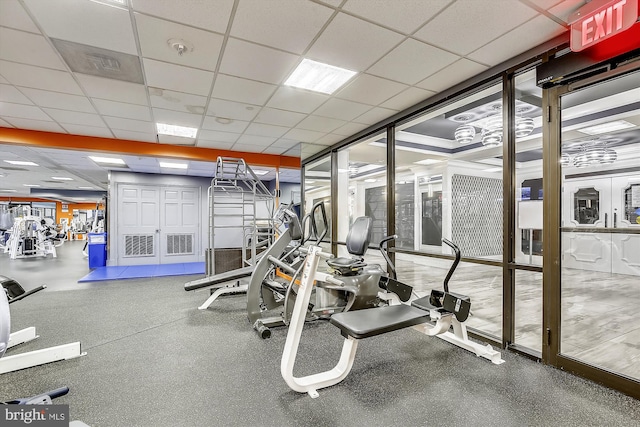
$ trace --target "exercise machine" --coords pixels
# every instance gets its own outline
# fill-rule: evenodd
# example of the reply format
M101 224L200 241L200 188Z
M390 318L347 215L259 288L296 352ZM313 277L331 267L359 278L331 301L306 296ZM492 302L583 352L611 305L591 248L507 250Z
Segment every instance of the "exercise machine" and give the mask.
M259 258L259 254L274 242L276 230L274 209L275 197L260 180L243 159L237 158L217 157L216 170L208 190L209 210L208 238L209 242L205 252L205 277L184 284L186 291L208 288L211 296L198 308L202 310L206 309L221 295L235 293L244 293L247 289L246 279L250 276ZM225 241L236 241L241 240L240 246L242 263L240 268L227 272L215 274L215 249L222 247ZM229 287L228 283L236 283Z
M251 278L249 286L247 307L249 320L262 339L270 337L272 328L289 324L298 296L299 278L304 265L303 259L307 251L305 244L311 235L316 236L316 244L320 243L327 231L327 219L323 202L318 202L303 220L302 227L295 215L290 213L288 233L283 234L270 249L268 254L260 260ZM306 321L326 319L336 313L375 307L381 304L387 304L389 300L399 298L408 301L409 296L401 283L392 283L390 287L384 270L378 265L369 265L365 263L363 257L369 246L372 222L369 217L359 217L353 223L347 236L346 245L349 257L332 258L327 260L328 277L333 276L340 278L339 286L333 280L319 281L314 288L313 302L307 301ZM303 237L303 231L308 220L310 229L307 238ZM318 230L323 230L322 234L318 236Z
M46 288L45 284L26 292L17 281L0 275L0 283L2 287L0 291L0 374L6 373L53 362L75 358L85 355L81 350L80 342L76 342L14 355L5 356L6 351L11 348L38 338L35 328L31 327L12 333L10 331L10 317L9 304L19 301Z
M470 298L449 292L448 282L460 259L459 249L450 241L443 239L444 243L455 249L456 259L445 280L445 291L433 291L430 295L412 301L411 304L398 304L347 312L338 313L330 317L330 323L339 328L344 339L343 346L339 361L333 369L323 372L302 377L294 377L293 371L306 315L307 308L315 282L329 281L339 287L343 284L339 278L318 271L318 265L321 258L330 259L331 255L324 253L320 247L310 247L305 262L298 294L289 328L281 362L281 373L286 383L295 391L309 394L313 398L318 397L317 390L337 384L347 377L350 372L354 362L359 340L406 328L413 327L426 335L443 337L447 336L446 340L491 361L495 364L503 363L500 353L496 351L489 345L483 345L469 340L464 323L470 312Z
M60 239L55 226L51 218L43 218L31 215L21 217L16 217L10 232L10 236L6 243L6 247L5 251L9 252L11 259L23 258L52 255L53 258L57 257L56 248L64 243L64 239Z

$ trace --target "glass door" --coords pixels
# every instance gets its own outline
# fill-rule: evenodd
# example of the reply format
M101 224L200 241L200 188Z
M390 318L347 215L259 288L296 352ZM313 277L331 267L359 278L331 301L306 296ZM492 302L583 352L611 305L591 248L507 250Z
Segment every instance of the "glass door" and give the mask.
M558 172L559 210L559 265L556 275L561 279L557 293L559 300L547 299L559 317L551 329L558 332L550 360L561 367L581 373L588 377L624 390L639 390L640 380L640 324L637 320L637 309L640 304L640 188L640 71L636 71L588 85L565 86L550 92L558 97L550 103L558 102L559 115L552 127L560 130L557 134L560 167Z

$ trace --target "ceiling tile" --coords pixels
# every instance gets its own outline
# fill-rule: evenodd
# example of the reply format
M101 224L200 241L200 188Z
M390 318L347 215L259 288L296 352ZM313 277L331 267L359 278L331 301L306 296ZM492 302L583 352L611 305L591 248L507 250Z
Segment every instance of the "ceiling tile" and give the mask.
M367 74L360 74L346 86L334 95L337 97L370 105L376 105L405 90L407 86L403 84L381 78Z
M247 135L253 135L279 138L280 137L290 130L290 127L276 126L268 124L252 123L247 128L244 133Z
M408 39L371 67L367 72L379 76L411 85L413 85L428 76L459 59L459 57L455 55L440 49L412 39Z
M391 1L348 0L342 9L353 13L367 19L402 32L406 34L410 34L434 16L452 0L413 0Z
M569 19L572 14L587 3L587 1L581 0L566 0L559 3L555 0L551 0L558 4L551 8L549 7L541 7L568 24ZM534 3L538 3L541 1L534 1Z
M0 119L0 126L3 127L13 127L10 123L4 120Z
M301 151L300 155L302 161L309 157L327 148L326 146L306 143L302 143L304 144L301 144Z
M221 73L242 77L253 80L276 84L282 83L293 69L299 58L298 56L236 39L230 38L226 46L220 68Z
M35 120L23 118L3 117L8 122L13 126L20 129L44 131L60 133L66 133L64 129L60 127L57 123L51 121L47 121Z
M43 68L27 65L4 61L0 61L0 74L13 84L19 86L29 87L79 95L83 95L80 88L68 72Z
M362 115L354 119L355 122L364 124L371 125L378 123L378 122L390 117L398 112L398 111L393 110L385 108L375 107Z
M335 119L350 121L359 116L370 109L371 109L371 106L345 100L332 98L316 110L314 114L326 117L337 118Z
M157 134L156 128L154 123L143 121L128 119L124 118L110 117L104 117L105 121L110 128L116 133L116 129L131 131L140 132L148 134Z
M9 102L0 102L0 115L6 118L11 117L28 119L46 121L51 121L51 118L46 115L39 107L30 105L7 103Z
M254 122L260 123L271 124L281 126L293 127L303 119L306 117L306 114L272 108L263 107L255 118Z
M95 114L86 113L48 108L43 108L44 111L56 121L62 123L74 124L99 127L106 127L99 115Z
M530 19L537 14L535 10L512 0L492 0L490 8L484 1L459 1L455 2L413 35L417 38L462 56L466 55ZM504 19L506 15L510 19ZM503 11L497 14L496 11Z
M409 87L409 88L379 105L382 107L400 111L410 107L430 97L436 93L434 92L415 87Z
M565 27L546 17L541 15L517 28L469 55L469 58L492 66L500 63L542 43L549 39L568 31ZM522 40L517 44L513 43L513 40Z
M202 120L202 115L196 114L192 114L184 112L179 112L168 110L161 109L157 108L153 108L153 115L156 123L163 123L182 126L193 127L199 128Z
M195 138L190 138L168 135L162 135L158 134L158 142L162 144L168 144L186 146L195 146L195 142L196 142Z
M317 140L328 132L320 132L308 130L300 129L291 129L285 136L286 138L296 140L302 142L313 142Z
M232 144L236 142L241 134L237 133L233 133L220 131L201 129L198 133L198 142L205 140L211 142L228 143Z
M307 54L309 58L355 71L364 71L394 46L402 40L404 36L359 19L341 13L336 16L309 50Z
M276 86L268 84L221 74L217 76L212 96L218 98L257 105L263 105L275 90Z
M262 151L262 153L268 154L281 155L288 150L288 148L278 147L272 145Z
M80 43L91 46L137 55L137 50L131 20L128 11L120 8L114 7L91 1L61 0L53 2L37 0L24 0L28 8L49 37ZM73 25L69 23L81 23L81 25Z
M339 128L333 131L332 133L337 134L343 136L350 136L355 134L367 128L369 125L362 124L353 122L350 122Z
M0 76L0 83L5 84L9 84L9 83L4 77Z
M146 121L151 121L151 115L148 107L146 106L124 103L108 100L94 99L94 103L100 114L108 116L120 117Z
M261 153L264 149L264 145L245 144L243 143L237 143L232 147L234 151L250 152L255 153Z
M246 135L246 134L240 136L234 146L236 150L238 145L248 145L259 146L263 149L268 146L275 142L278 138L276 137L268 136Z
M234 142L224 142L212 140L201 139L199 138L196 145L197 147L204 148L214 149L229 150L233 147Z
M2 0L0 18L0 26L4 26L31 32L36 33L41 33L33 22L20 3L16 0Z
M473 61L463 58L448 66L422 81L417 84L418 87L435 92L440 92L453 86L486 70L488 67L485 66Z
M22 93L18 89L13 86L5 84L0 84L0 101L5 102L12 103L33 105L33 103Z
M203 129L220 131L224 132L241 133L247 128L249 122L245 121L224 118L218 117L206 116L202 125Z
M42 35L38 35L21 31L0 27L0 59L27 64L62 70L66 69L64 64L51 46Z
M120 139L136 141L148 142L153 143L157 142L155 133L149 133L118 129L112 129L112 131L116 137L116 138Z
M20 88L21 92L27 96L38 105L41 107L47 107L95 114L96 112L92 105L86 97L61 93L28 88Z
M135 14L141 49L143 57L174 63L184 66L214 71L219 57L223 41L222 35L151 17L146 15ZM184 42L186 50L181 56L171 43Z
M230 35L299 54L303 53L333 13L332 9L310 2L282 0L271 0L269 1L246 1L240 2L235 14ZM297 19L291 19L293 15Z
M151 87L149 90L151 105L154 107L177 111L193 113L194 114L204 114L207 98L203 96L201 96Z
M142 105L148 105L146 90L143 85L116 80L81 74L76 74L77 79L90 97L104 99L121 102Z
M260 110L260 107L254 105L219 99L211 98L207 110L207 115L218 117L249 121L253 120Z
M190 1L187 8L184 3L173 0L130 0L134 10L151 14L166 19L221 33L225 33L234 3L234 0L197 1Z
M325 133L330 132L337 128L342 126L347 123L346 121L337 119L317 116L310 115L298 124L296 127L300 129L312 130Z
M335 144L343 140L344 138L343 136L334 134L328 134L313 142L316 144L327 146L330 146Z
M272 146L277 147L288 149L294 147L300 143L299 141L290 139L282 138L280 138L272 144Z
M144 58L143 61L147 84L150 86L201 95L208 94L212 83L214 73L173 64L166 63Z
M267 106L280 109L305 113L311 113L317 108L329 99L328 95L308 91L285 86L283 86L278 88L267 104Z
M65 130L71 134L98 137L109 138L113 138L113 134L107 128L103 127L98 127L70 124L61 123L61 125ZM76 163L78 158L75 158Z

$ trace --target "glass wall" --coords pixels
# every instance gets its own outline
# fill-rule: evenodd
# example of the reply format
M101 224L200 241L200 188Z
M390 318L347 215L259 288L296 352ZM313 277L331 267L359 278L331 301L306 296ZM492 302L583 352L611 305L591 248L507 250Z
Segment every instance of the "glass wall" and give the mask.
M397 251L396 257L399 279L413 285L418 292L427 293L432 289L443 289L443 280L453 260L405 253L401 250L423 252L427 254L453 254L452 250L441 241L444 237L459 246L463 257L495 261L495 266L466 263L460 264L450 283L451 290L471 297L473 315L467 324L486 334L501 338L502 320L502 272L497 263L502 263L503 203L502 156L503 123L502 102L502 84L496 84L459 100L397 125L395 139L395 182Z
M345 242L350 226L357 217L364 216L372 218L372 228L370 245L377 247L380 241L387 236L387 202L386 183L387 175L386 132L377 134L348 147L338 151L338 192L336 199L338 213L337 236L338 242ZM369 250L365 256L366 262L385 264L378 251ZM341 245L338 248L338 256L347 256L345 245Z
M327 217L327 232L323 240L324 244L320 245L326 250L330 250L331 234L331 156L326 156L304 166L303 170L304 182L304 201L305 205L302 210L303 216L310 212L313 206L319 202L323 202L325 206L325 210ZM318 233L322 234L323 230L319 229Z
M515 133L516 137L515 158L515 246L515 263L542 267L543 197L543 175L542 104L542 89L536 85L536 70L532 69L515 77ZM516 344L538 351L542 351L542 269L538 271L516 270L515 277L515 310L514 339Z
M584 363L640 380L640 327L635 318L640 301L640 152L640 110L637 103L640 98L640 71L571 92L561 97L561 162L562 166L561 235L561 296L560 353Z

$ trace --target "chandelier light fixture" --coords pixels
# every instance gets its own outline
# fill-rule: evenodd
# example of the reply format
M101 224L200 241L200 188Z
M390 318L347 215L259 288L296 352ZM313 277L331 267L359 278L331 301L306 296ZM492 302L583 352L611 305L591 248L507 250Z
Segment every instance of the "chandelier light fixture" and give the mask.
M583 143L578 147L579 151L572 157L567 153L562 153L560 162L563 167L572 165L579 168L583 168L591 165L610 164L617 160L617 152L613 149L609 148L606 141L592 140Z
M481 134L481 140L483 145L491 147L502 145L503 125L502 127L503 119L500 109L499 112L491 116L485 121Z
M462 116L457 116L455 120L463 122L463 124L457 127L454 133L454 137L458 143L465 144L472 142L476 134L476 131L475 127L469 124L465 123L473 117L469 115L460 115Z

